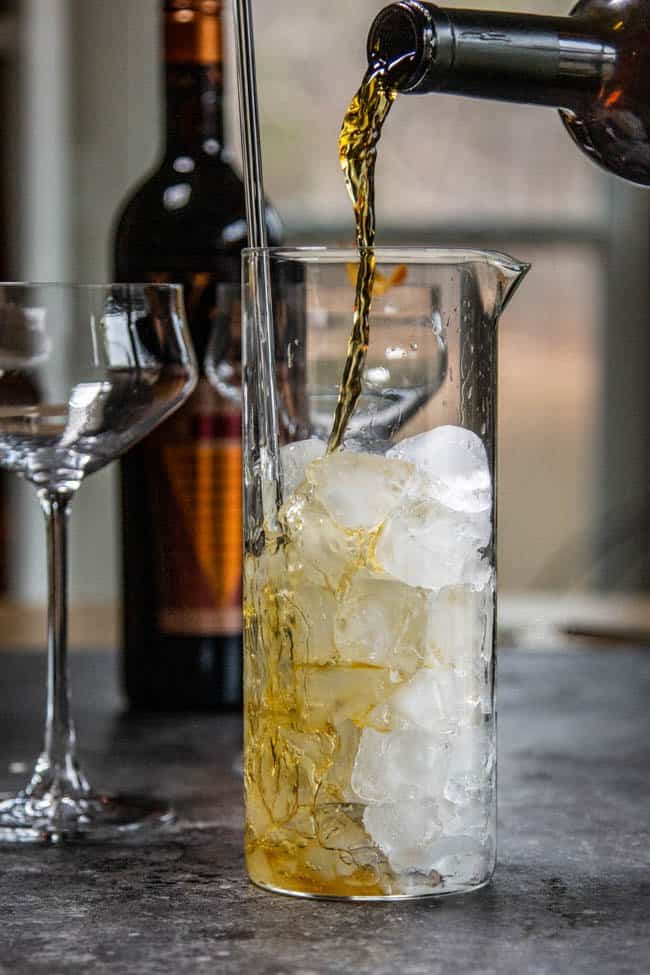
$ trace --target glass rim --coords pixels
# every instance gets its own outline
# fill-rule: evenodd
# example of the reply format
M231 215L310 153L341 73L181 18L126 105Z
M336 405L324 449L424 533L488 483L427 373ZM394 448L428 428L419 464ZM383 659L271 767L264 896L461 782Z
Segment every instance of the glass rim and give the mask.
M529 268L530 264L499 251L460 247L437 247L426 245L384 245L376 247L366 248L319 245L301 245L297 246L247 247L242 249L242 258L266 255L272 258L306 264L335 264L356 263L360 252L372 251L378 263L396 263L425 266L453 264L483 263L501 266L511 272L523 272Z
M178 282L138 282L112 281L104 283L91 282L87 283L56 281L35 281L27 280L5 281L0 280L0 288L56 288L74 291L105 291L112 288L126 288L141 289L153 287L170 290L182 290L184 286Z

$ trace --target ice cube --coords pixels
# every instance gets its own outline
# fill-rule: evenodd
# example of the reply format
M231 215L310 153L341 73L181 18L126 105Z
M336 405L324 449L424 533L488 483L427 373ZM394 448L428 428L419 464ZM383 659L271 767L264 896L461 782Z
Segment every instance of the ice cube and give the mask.
M287 746L281 736L281 729L276 729L257 741L257 746L251 754L248 766L251 780L246 785L254 802L261 801L268 812L275 823L289 820L295 814L298 804L298 792L300 769L292 757L287 759Z
M490 512L492 497L490 469L484 445L480 438L470 430L458 426L446 425L403 440L389 451L386 456L413 463L430 483L430 497L456 511L469 513Z
M427 640L426 663L440 660L453 666L458 676L458 692L464 703L463 723L471 724L479 720L479 715L488 715L492 712L491 663L492 652L494 596L493 573L482 590L467 586L448 587L430 595Z
M308 495L298 491L284 508L284 522L287 538L285 550L289 584L291 588L299 588L305 579L336 591L343 574L348 572L358 564L360 556L360 541L335 523L322 506Z
M470 804L492 790L495 761L495 748L493 727L483 725L463 727L450 740L448 773L444 793L446 799L458 805Z
M459 804L448 803L447 815L442 817L443 831L446 836L456 836L465 835L478 836L482 842L488 838L489 832L489 826L492 810L491 792L487 790L472 797L470 801Z
M296 663L311 664L325 664L333 662L337 655L334 638L334 621L336 610L336 601L331 591L325 587L306 582L284 592L284 608L283 621L286 628L290 631L293 645L293 658Z
M344 593L340 596L334 629L336 645L342 659L351 662L363 662L391 668L401 675L412 674L423 657L426 634L426 594L389 578L376 575L366 570L361 570L353 575Z
M319 729L335 725L348 719L361 725L366 721L371 711L387 696L392 685L389 670L366 666L347 666L334 664L327 666L296 666L298 720L304 728Z
M442 795L447 769L447 748L438 735L428 733L421 729L403 729L387 732L380 732L366 726L362 733L351 779L352 789L358 797L367 802L387 802L411 799L434 798Z
M330 765L325 774L322 787L317 797L317 802L337 802L350 803L356 801L356 797L351 789L350 781L361 732L352 720L347 719L334 724L334 729L337 739L337 743Z
M315 812L316 829L320 845L327 849L338 849L353 855L356 851L369 847L368 838L361 821L361 808L356 804L329 803L317 806Z
M305 472L308 465L313 461L323 456L326 448L325 442L313 437L306 440L288 444L282 447L280 452L283 477L283 495L286 500L292 495L305 479Z
M306 474L315 491L315 495L338 524L350 529L372 529L380 525L399 502L415 470L414 465L398 460L388 460L381 456L351 451L340 451L309 464Z
M429 872L432 867L431 846L440 835L442 829L437 805L435 801L425 799L368 805L364 811L363 824L368 834L376 845L380 847L388 859L391 866L397 872L408 871Z
M381 568L395 578L411 586L418 586L434 590L467 582L478 588L483 587L491 575L491 567L480 551L488 545L491 534L489 518L471 518L427 498L408 497L387 519L383 526L374 551L375 559Z
M440 659L466 673L473 673L477 664L489 661L491 654L494 596L491 569L490 578L482 588L477 589L469 585L446 586L438 592L430 595L428 606L427 634L428 662L431 658Z
M492 844L488 841L483 843L476 837L464 836L442 836L432 842L427 848L427 857L430 870L434 870L442 876L443 880L466 884L479 882L487 879L491 871L493 863Z
M452 667L438 663L432 667L419 670L411 680L401 685L390 698L389 707L394 725L400 723L421 728L435 736L439 737L444 745L448 735L456 728L463 715L462 687L459 689L458 678Z
M492 714L493 708L493 699L491 681L491 668L483 659L479 658L475 662L472 670L459 673L459 680L462 684L463 688L464 712L461 723L467 726L477 725L486 717Z
M274 749L276 772L279 779L289 770L293 770L295 778L294 791L297 804L312 806L326 772L330 765L337 746L336 736L330 729L317 734L298 731L291 727L279 727L274 743Z
M432 800L413 800L368 805L364 813L363 824L368 834L376 845L384 852L393 870L398 873L418 872L426 874L439 873L446 879L467 883L483 880L490 874L493 861L493 840L486 830L480 833L461 833L450 835L443 833L444 826L439 803Z
M244 560L244 569L245 601L255 604L259 612L260 605L270 593L274 593L286 585L287 572L284 551L269 544L262 551L258 557L247 553Z

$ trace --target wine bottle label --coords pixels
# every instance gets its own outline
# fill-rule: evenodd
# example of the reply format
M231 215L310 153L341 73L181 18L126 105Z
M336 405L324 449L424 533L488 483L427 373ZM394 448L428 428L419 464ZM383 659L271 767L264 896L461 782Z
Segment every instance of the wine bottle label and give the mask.
M158 625L162 632L170 634L215 635L234 635L241 631L242 515L241 467L241 414L231 406L225 406L206 378L202 379L189 402L145 442L148 490L153 525L158 526L157 537L152 540L156 550L154 564Z

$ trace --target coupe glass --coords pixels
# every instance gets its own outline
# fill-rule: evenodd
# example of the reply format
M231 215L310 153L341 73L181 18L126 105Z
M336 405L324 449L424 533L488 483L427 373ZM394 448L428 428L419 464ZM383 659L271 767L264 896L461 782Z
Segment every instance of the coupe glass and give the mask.
M180 285L141 284L75 285L22 283L0 285L0 466L31 482L36 490L45 517L48 555L48 655L47 710L44 747L28 784L18 795L0 802L0 840L12 842L57 842L64 839L88 837L109 838L118 833L166 821L172 815L163 803L138 797L107 796L91 788L77 761L67 673L66 529L71 500L85 477L105 466L153 429L187 399L196 381L196 367L184 311Z

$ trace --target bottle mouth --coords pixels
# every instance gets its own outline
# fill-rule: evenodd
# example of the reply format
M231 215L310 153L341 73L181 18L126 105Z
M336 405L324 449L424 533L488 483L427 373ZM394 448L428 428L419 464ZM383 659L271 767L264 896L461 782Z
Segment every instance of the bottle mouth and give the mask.
M432 46L435 42L435 32L430 9L416 0L400 0L381 10L371 25L368 37L367 48L368 61L371 66L380 65L386 70L392 86L399 91L409 91L416 87L426 72L432 56Z
M370 28L367 46L367 55L369 64L383 67L393 88L400 92L418 93L433 90L444 78L453 61L454 53L454 33L449 17L444 9L432 3L415 0L399 0L380 11Z

